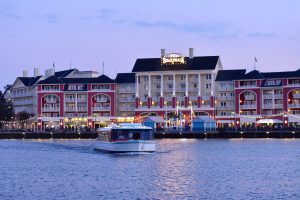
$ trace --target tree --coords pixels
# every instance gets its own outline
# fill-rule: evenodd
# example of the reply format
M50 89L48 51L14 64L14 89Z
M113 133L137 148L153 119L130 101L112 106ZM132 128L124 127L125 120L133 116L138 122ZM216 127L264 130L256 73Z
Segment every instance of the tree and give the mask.
M18 120L21 121L22 127L23 130L24 128L24 124L25 122L24 121L29 119L30 118L30 114L25 111L23 111L19 113L18 116Z
M6 100L4 97L4 95L1 90L0 93L0 121L9 121L13 120L14 115L14 111L12 102L10 100ZM2 129L2 124L4 123L1 123L1 127Z

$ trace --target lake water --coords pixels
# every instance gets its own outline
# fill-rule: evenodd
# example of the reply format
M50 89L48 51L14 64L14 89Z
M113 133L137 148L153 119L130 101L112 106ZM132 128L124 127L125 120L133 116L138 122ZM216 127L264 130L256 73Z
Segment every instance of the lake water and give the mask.
M128 154L106 154L94 152L91 147L93 140L0 140L0 200L13 199L21 200L26 199L142 199L270 199L300 199L300 140L294 139L279 140L275 139L243 139L221 140L167 139L169 140L157 140L157 153L140 155Z

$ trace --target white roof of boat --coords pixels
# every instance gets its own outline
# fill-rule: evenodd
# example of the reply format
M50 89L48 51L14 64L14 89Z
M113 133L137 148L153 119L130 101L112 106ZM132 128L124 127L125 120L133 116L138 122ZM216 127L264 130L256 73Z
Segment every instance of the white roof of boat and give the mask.
M140 123L121 123L117 125L112 127L114 129L152 129L151 127L145 126Z
M146 126L145 126L140 123L122 123L118 124L111 124L110 126L97 129L100 131L110 131L112 129L149 129L149 130L153 128Z

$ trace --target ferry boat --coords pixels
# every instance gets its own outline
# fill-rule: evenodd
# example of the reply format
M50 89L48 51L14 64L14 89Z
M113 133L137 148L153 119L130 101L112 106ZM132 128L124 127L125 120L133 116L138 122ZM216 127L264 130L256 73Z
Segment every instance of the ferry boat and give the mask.
M98 137L94 145L94 150L107 151L105 152L115 153L138 152L156 152L156 145L153 139L153 131L151 127L144 126L139 123L122 123L120 124L109 127L102 128L97 130L98 132Z

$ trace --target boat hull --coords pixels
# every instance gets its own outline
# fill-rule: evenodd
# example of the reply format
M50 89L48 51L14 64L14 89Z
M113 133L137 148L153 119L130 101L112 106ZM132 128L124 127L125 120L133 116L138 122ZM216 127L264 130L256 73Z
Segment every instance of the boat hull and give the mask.
M156 150L156 145L154 141L134 141L110 142L97 141L94 145L94 150L105 151L105 152L116 153L136 152L155 152Z

